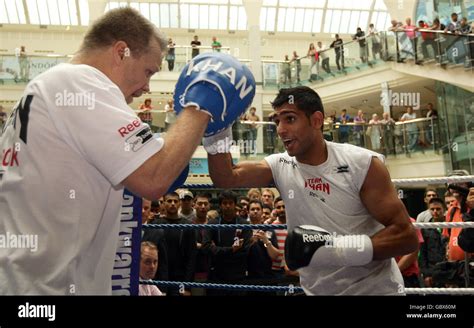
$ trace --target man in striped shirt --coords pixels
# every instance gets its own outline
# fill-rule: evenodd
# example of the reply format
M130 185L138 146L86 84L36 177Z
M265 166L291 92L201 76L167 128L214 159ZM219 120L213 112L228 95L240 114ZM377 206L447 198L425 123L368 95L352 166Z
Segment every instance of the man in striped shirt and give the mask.
M276 229L275 232L277 238L278 244L279 255L276 259L272 261L272 269L274 273L277 277L292 276L298 276L298 272L289 270L285 262L284 255L285 241L288 233L286 229ZM281 197L276 197L274 204L274 208L276 212L277 218L272 224L286 224L286 215L284 202Z

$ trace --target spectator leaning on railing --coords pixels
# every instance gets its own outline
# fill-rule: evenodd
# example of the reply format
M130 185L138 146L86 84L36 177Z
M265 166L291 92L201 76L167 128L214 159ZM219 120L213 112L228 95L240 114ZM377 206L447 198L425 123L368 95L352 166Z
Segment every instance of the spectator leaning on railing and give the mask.
M193 49L192 50L192 58L197 57L195 56L199 55L200 51L198 47L201 46L201 42L198 40L198 36L196 34L193 41L191 41L191 45Z
M222 47L222 45L218 40L217 42L217 38L215 36L212 38L212 42L213 41L211 45L214 52L220 52Z
M142 122L146 123L150 125L152 124L152 116L150 111L154 108L153 107L151 104L152 100L150 98L146 98L148 99L145 99L144 103L139 106L139 110L143 111L139 113L138 112L138 116L142 121Z
M175 59L175 44L171 38L169 38L167 48L168 46L168 52L166 56L166 60L168 63L168 67L169 71L173 71L174 67Z
M339 37L339 33L335 35L335 40L331 43L330 48L334 48L336 56L336 64L339 71L341 70L341 66L342 64L342 69L344 69L344 55L343 40ZM340 66L340 62L341 60L341 64Z

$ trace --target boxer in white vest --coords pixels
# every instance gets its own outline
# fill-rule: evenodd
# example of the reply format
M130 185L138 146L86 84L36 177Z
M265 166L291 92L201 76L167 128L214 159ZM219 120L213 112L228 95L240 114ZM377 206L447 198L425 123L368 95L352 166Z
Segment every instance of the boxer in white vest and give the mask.
M368 294L391 295L404 293L403 279L393 257L414 252L418 247L418 240L404 205L398 198L385 165L383 156L368 150L351 145L328 142L323 139L324 110L321 99L312 88L301 87L280 90L272 105L275 111L274 119L278 134L285 146L285 153L271 155L259 162L243 162L233 165L225 140L233 137L228 131L214 136L213 143L207 144L210 175L215 185L222 188L261 187L273 184L278 188L285 203L287 214L288 234L285 250L286 263L291 270L298 270L302 287L308 295L359 295Z

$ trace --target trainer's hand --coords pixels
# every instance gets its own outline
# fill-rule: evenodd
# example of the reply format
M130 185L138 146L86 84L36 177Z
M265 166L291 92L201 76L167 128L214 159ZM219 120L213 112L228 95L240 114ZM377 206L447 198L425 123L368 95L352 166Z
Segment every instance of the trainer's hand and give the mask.
M186 65L181 74L176 85L174 99L175 109L178 114L185 108L189 106L195 106L199 110L204 111L212 117L204 136L210 136L222 131L231 126L234 121L244 113L251 104L255 93L255 81L253 76L249 69L232 56L221 53L205 53L194 58Z

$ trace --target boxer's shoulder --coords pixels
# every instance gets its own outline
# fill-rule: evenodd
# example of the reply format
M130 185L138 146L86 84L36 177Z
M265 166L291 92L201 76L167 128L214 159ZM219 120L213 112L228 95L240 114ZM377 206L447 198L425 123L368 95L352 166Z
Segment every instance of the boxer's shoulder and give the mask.
M276 164L289 165L295 167L296 167L296 162L295 158L291 156L286 152L282 153L280 153L272 154L265 157L265 161L272 167Z
M346 143L341 144L332 142L326 142L329 152L331 152L333 158L337 161L341 161L348 162L346 161L366 163L373 157L379 158L383 163L385 160L383 155L367 149L350 144Z
M265 160L268 162L277 162L290 161L295 162L295 158L287 154L289 153L285 152L283 153L271 154L265 157Z

